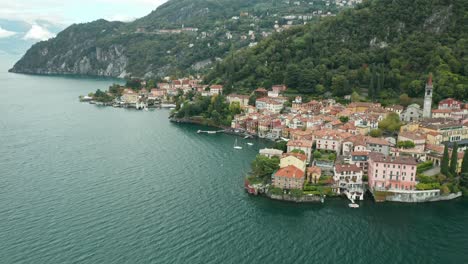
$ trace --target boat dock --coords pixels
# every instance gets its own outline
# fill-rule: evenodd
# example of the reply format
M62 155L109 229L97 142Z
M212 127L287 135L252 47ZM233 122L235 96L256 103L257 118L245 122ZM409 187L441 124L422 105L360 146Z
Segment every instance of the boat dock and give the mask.
M212 131L208 131L198 130L197 132L198 134L202 133L211 134L222 133L226 131L224 130Z

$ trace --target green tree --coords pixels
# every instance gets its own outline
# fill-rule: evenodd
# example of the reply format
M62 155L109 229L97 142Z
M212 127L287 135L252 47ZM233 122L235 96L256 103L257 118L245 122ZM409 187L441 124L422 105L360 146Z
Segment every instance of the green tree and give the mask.
M383 136L382 135L382 130L378 129L372 129L369 134L371 137L375 137L375 138Z
M404 93L402 94L401 94L399 98L400 104L404 106L409 106L407 105L411 104L412 99L407 95L409 94Z
M415 146L414 142L410 141L400 141L397 143L397 147L406 149L410 149L415 147Z
M458 145L455 141L452 151L452 154L450 163L449 172L452 176L456 176L457 172L458 160Z
M351 93L351 101L354 102L359 102L360 100L360 96L356 91L353 91L352 95Z
M387 117L382 120L378 125L380 129L390 132L397 132L400 128L402 125L400 118L397 113L393 113L393 112L389 114L388 113Z
M280 162L278 157L275 157L269 158L265 156L261 155L257 155L255 159L252 163L251 165L252 169L252 173L256 176L262 178L266 177L271 176L273 172L279 169L279 164Z
M256 98L257 100L256 95L252 94L249 98L248 104L252 106L255 106L256 100Z
M236 115L241 113L241 109L240 104L239 102L232 102L229 107L229 109L232 115Z
M275 144L273 146L274 149L283 150L281 151L286 152L287 150L287 141L277 141L279 142L275 142Z
M461 167L461 174L468 174L468 148L466 148L464 154Z
M349 117L345 116L340 116L339 119L342 123L347 123L349 121Z
M302 150L298 149L294 149L290 152L295 153L304 154L305 156L305 152Z
M448 148L447 144L445 144L443 156L441 162L441 173L447 176L448 174L449 176L449 155Z
M315 159L320 159L322 156L321 152L317 150L316 149L313 153L314 160Z

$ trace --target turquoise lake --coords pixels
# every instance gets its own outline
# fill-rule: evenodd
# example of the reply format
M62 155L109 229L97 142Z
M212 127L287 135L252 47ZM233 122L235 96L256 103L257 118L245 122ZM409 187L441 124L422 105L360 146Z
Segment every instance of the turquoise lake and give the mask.
M254 140L255 146L249 147L244 139L238 138L244 150L233 150L235 137L227 135L199 135L197 126L172 124L168 120L168 110L140 111L100 107L78 102L78 96L99 89L105 89L116 80L73 77L52 77L11 74L6 72L18 58L2 56L0 60L0 263L263 263L468 263L468 199L426 204L408 204L363 202L360 209L350 209L343 199L327 199L324 204L296 204L273 201L259 197L250 197L243 191L243 178L258 150L268 143Z

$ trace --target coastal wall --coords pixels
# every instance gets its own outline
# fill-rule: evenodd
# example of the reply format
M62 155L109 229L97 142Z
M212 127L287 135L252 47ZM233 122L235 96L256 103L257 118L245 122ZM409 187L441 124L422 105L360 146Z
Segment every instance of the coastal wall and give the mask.
M304 195L300 197L297 197L286 194L280 195L276 195L267 193L266 196L270 198L270 199L277 200L292 202L301 203L309 203L313 202L314 203L319 202L323 202L324 200L324 198L316 195L312 196Z
M385 199L381 199L380 201L402 202L407 203L435 202L440 201L445 201L455 199L462 196L461 192L444 195L440 195L440 190L428 190L426 191L402 191L398 192L390 191L385 195Z

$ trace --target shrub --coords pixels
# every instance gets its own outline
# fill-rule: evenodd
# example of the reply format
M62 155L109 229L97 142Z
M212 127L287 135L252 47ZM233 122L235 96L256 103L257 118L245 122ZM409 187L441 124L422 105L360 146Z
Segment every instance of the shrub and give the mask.
M444 194L448 194L450 193L450 189L447 184L445 184L441 186L440 189L441 193Z
M436 177L430 176L421 175L417 175L417 179L419 182L420 183L426 184L431 183L437 183L439 182Z
M382 131L379 129L372 129L369 134L372 137L381 137L382 135Z
M303 194L303 190L297 189L292 189L290 192L291 195L295 197L301 197Z
M431 161L426 161L428 162L424 162L417 165L417 173L420 173L428 170L432 168L433 166L433 162Z
M436 182L432 183L418 183L416 186L416 190L432 190L439 189L441 188L440 183Z
M270 190L271 194L276 195L281 195L283 194L283 190L282 189L277 187L272 187L274 188L270 188Z

